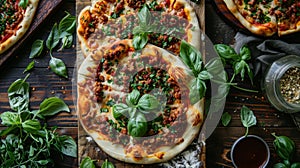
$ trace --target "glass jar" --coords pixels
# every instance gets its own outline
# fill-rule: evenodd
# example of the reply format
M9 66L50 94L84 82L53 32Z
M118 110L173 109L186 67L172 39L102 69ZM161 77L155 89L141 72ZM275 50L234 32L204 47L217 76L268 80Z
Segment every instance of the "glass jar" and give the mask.
M262 81L262 85L263 89L265 92L268 100L277 110L282 111L287 113L291 113L300 112L300 104L298 103L292 103L285 100L281 92L281 88L280 81L283 76L289 69L297 67L300 68L300 56L290 55L279 59L272 63L272 64L269 68L264 76L265 77ZM299 75L299 79L300 81L300 77ZM299 92L300 88L298 88Z

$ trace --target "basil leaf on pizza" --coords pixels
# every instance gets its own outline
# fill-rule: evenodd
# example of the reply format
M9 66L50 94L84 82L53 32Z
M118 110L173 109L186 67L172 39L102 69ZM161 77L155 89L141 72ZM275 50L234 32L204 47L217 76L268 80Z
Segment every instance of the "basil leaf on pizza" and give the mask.
M148 127L147 129L147 121L144 115L145 114L139 113L137 115L131 118L128 122L127 128L129 135L133 136L134 137L141 137L145 135L147 131Z
M140 96L140 92L138 90L134 89L132 92L127 95L126 99L126 103L131 107L135 107L138 103Z
M182 41L180 47L180 56L185 64L189 66L189 68L191 68L195 76L197 76L200 72L202 69L202 64L203 64L202 60L202 56L200 52L194 47L186 42L187 41Z
M160 104L158 100L153 96L148 94L144 94L139 100L137 106L138 109L142 112L147 114L148 113L153 110L157 110Z
M21 7L25 9L26 8L28 4L28 0L20 0L19 5Z
M116 104L112 107L113 113L113 117L116 119L118 119L123 116L129 116L126 114L129 114L132 109L125 104L121 103L120 104Z
M143 49L148 42L149 38L148 40L148 34L146 33L139 33L141 34L134 35L133 41L133 45L136 50L140 50Z

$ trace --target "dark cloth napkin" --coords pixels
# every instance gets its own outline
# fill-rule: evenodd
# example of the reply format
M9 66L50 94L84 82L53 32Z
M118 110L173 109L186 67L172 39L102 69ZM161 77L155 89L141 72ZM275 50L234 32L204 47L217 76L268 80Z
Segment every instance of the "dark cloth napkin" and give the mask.
M282 57L289 55L298 55L300 60L300 44L290 44L286 42L279 40L266 40L256 37L252 36L248 36L239 32L238 32L235 37L235 42L236 42L234 47L237 52L238 52L241 47L246 44L250 48L252 53L253 63L254 72L255 76L259 74L263 74L268 66L274 62L276 60Z
M247 45L251 50L253 60L252 61L252 65L254 69L254 73L256 77L257 76L262 75L271 64L278 59L288 55L298 55L300 60L300 45L299 43L295 43L291 44L280 40L268 40L270 39L265 40L257 37L252 36L248 36L239 32L238 32L235 37L235 43L234 47L237 53L242 46ZM291 114L292 118L293 118L295 123L300 130L300 112L298 113Z

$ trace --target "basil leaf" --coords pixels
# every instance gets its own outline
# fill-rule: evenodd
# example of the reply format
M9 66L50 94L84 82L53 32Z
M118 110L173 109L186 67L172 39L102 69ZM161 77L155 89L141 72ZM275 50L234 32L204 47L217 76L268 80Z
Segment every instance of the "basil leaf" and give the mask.
M202 56L200 52L194 47L185 41L184 40L181 42L180 49L180 56L183 62L192 70L194 75L197 76L201 72L202 68Z
M137 108L142 111L141 112L145 113L149 113L149 111L154 110L158 108L160 104L157 98L153 96L148 94L144 94L140 99L138 102L137 107Z
M215 74L215 76L224 71L224 67L221 59L219 58L221 57L216 57L212 59L206 63L205 68L208 72L214 76Z
M251 81L252 86L253 84L253 80L254 76L252 70L251 70L249 65L248 64L244 65L246 66L247 72L248 75Z
M240 53L241 59L247 61L245 60L250 60L251 58L251 53L250 49L246 46L244 46L240 49Z
M17 111L19 112L28 110L29 104L29 84L26 82L25 82L29 75L27 75L23 81L23 79L19 79L12 83L10 86L8 90L8 93L9 103L12 110Z
M273 168L288 168L285 164L281 163L278 163L274 165Z
M21 120L19 115L17 113L11 112L5 112L1 114L0 113L0 117L2 121L2 123L0 124L7 126L15 125L19 125L21 124Z
M93 160L89 157L85 157L80 164L80 168L95 168L94 161L95 160Z
M75 157L77 157L77 145L75 141L74 141L72 137L63 135L59 137L59 142L61 145L59 151L60 149L60 152L68 156Z
M300 163L293 163L291 166L291 168L300 168Z
M148 40L148 34L146 33L142 33L140 34L134 35L133 41L132 41L134 49L136 50L140 50L144 48L148 42L149 38Z
M141 137L146 134L147 130L148 132L147 124L148 126L147 121L145 117L142 113L137 113L136 117L130 118L128 124L127 123L127 128L129 135L133 136L134 137Z
M28 133L34 133L41 129L41 126L39 121L37 120L27 120L23 122L22 125L23 129Z
M72 14L67 13L67 14L60 22L58 28L60 36L60 38L64 38L65 36L69 36L73 34L75 30L76 21L76 17L71 15Z
M113 116L115 119L119 119L120 117L125 116L127 115L130 109L129 108L126 104L120 103L118 104L113 105Z
M58 113L63 111L67 112L71 112L70 111L68 107L64 102L64 101L56 97L53 97L46 99L40 104L40 108L38 114L44 116L52 116Z
M241 109L241 121L243 125L243 126L247 128L245 136L249 135L248 134L248 131L249 127L256 125L257 121L255 116L252 110L251 111L248 107L244 106Z
M194 78L190 84L190 90L189 97L192 104L194 104L204 97L207 89L205 82L198 78Z
M237 54L233 48L227 45L223 44L218 44L214 45L216 51L221 58L228 59L238 60L239 58L238 54Z
M14 132L15 131L19 131L19 126L17 125L13 125L8 127L7 128L0 131L0 136L5 136L9 135L9 134Z
M126 98L126 102L129 106L133 106L137 105L140 95L140 92L138 90L134 89L131 93L128 94Z
M241 62L236 62L234 65L234 70L235 74L239 74L240 73L242 80L243 81L244 80L245 72L245 68L247 64L244 60L239 61Z
M26 9L26 8L28 4L28 0L20 0L19 4L18 5L23 8Z
M57 58L51 57L51 59L49 63L51 70L56 74L65 78L68 78L66 66L62 60Z
M143 7L138 14L139 22L140 25L144 26L148 26L150 24L151 18L152 17L151 13L148 8L147 5L144 5Z
M72 46L73 42L73 36L71 35L69 35L62 38L62 45L60 49L57 51L61 51L66 48L70 48Z
M223 126L228 126L228 125L230 122L232 118L230 114L227 112L222 115L221 119Z
M101 168L114 168L114 165L110 162L108 162L107 158L103 164L102 164Z
M47 160L40 160L35 162L39 164L40 165L46 166L44 165L46 165L51 161ZM26 167L27 166L23 167L26 168Z
M28 72L33 69L35 65L35 61L33 61L29 63L26 68L23 72L24 73Z
M32 58L30 59L34 58L39 57L43 50L44 46L44 42L43 40L39 40L39 39L35 41L34 42L32 45L31 52L29 58Z
M202 71L198 74L198 78L201 80L208 80L212 78L213 77L208 71L204 70Z
M53 48L55 48L58 44L60 39L59 32L58 28L57 23L55 23L46 41L46 45L47 47L50 51L51 52Z

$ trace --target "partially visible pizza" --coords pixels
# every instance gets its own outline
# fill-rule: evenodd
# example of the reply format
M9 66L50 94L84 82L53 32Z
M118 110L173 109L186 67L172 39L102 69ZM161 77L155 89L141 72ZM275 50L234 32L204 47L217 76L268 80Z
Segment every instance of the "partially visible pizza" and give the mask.
M280 36L298 32L300 31L300 0L224 0L224 1L228 8L231 12L240 22L244 26L251 32L258 35L267 36L271 36L277 34Z
M36 9L37 9L39 0L0 0L0 54L4 53L7 50L15 44L25 33L28 29L33 19Z
M181 61L180 57L174 55L163 49L150 44L140 51L135 51L132 44L132 40L127 39L118 41L106 47L102 47L95 51L85 59L78 71L78 79L77 86L78 92L77 107L79 119L84 129L107 154L120 160L131 163L148 164L167 161L184 150L193 140L197 136L203 121L203 99L193 104L189 100L190 87L189 84L193 79L193 72Z
M172 52L178 54L181 40L183 39L195 47L199 49L200 45L200 28L197 16L194 10L186 0L144 0L140 1L126 0L96 0L92 2L92 6L87 6L81 11L79 15L77 32L79 41L81 45L81 49L85 56L89 54L93 50L111 43L119 39L132 39L134 36L135 28L140 25L139 14L142 8L146 6L150 12L144 15L142 20L149 22L147 26L148 30L143 30L150 33L148 35L149 39L149 43L153 44Z

